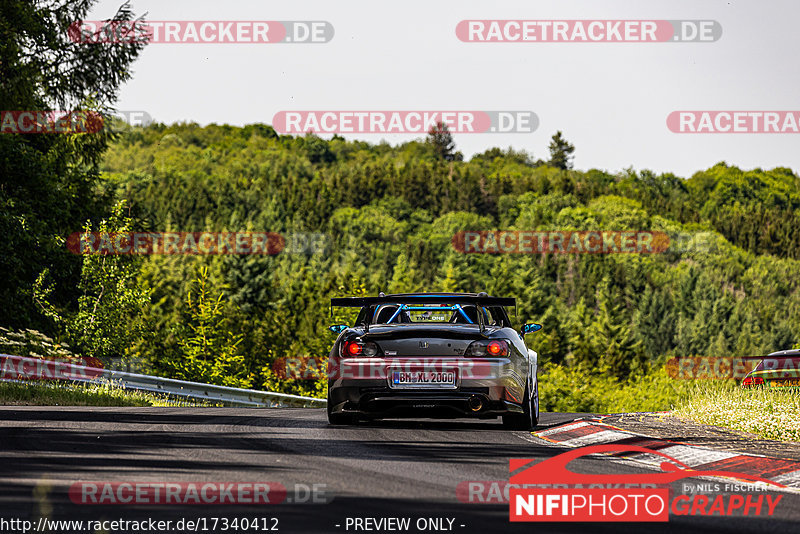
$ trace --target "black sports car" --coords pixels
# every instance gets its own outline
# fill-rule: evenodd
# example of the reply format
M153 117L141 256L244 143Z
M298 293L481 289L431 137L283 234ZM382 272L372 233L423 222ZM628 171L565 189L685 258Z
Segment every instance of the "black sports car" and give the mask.
M361 308L354 326L334 325L329 328L339 335L330 352L328 371L328 417L331 424L353 424L360 418L407 417L445 417L502 418L505 427L516 429L531 429L537 424L539 415L537 368L537 353L526 347L523 336L542 327L538 324L526 324L520 332L514 330L504 306L515 306L515 299L490 297L485 293L417 293L355 298L333 298L330 305Z

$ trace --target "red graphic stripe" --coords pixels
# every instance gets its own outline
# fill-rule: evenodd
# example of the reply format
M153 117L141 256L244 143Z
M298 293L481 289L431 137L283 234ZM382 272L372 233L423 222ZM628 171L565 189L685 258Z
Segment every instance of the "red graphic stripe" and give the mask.
M627 445L633 445L646 448L653 450L658 450L676 445L676 444L662 440L641 436L633 436L614 441L614 444ZM625 456L630 454L622 451L622 453L614 453L610 456Z

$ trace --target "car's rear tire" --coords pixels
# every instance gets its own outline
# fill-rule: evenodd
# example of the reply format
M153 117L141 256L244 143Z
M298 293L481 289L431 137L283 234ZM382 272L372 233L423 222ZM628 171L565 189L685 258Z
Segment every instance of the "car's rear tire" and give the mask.
M522 406L524 413L510 413L502 416L503 427L513 430L531 430L535 428L538 423L539 413L538 381L534 384L533 391L533 395L531 395L530 386L526 385Z
M334 414L328 413L328 420L331 425L352 425L356 424L357 420L353 415L349 414Z
M328 420L331 425L353 425L357 423L357 418L354 414L340 413L332 413L329 400L327 408L327 412Z

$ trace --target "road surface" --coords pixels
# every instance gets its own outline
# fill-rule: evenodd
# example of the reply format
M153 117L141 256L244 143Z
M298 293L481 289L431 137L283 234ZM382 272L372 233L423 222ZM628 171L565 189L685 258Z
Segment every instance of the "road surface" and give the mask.
M498 421L392 420L351 427L330 427L321 409L24 407L0 407L0 517L5 519L66 520L160 519L174 522L161 532L189 531L175 528L174 521L206 518L205 531L212 532L209 520L217 518L217 531L221 531L220 518L264 518L250 533L278 526L278 532L416 532L419 518L435 518L418 524L428 532L709 532L797 532L800 525L800 495L785 494L772 518L672 516L667 524L576 524L508 523L508 504L463 503L457 498L456 489L462 481L507 481L509 458L547 459L563 451L525 432L505 431ZM285 502L271 505L183 505L77 504L68 498L69 487L85 482L146 484L277 482L288 489ZM595 457L575 461L572 469L588 473L645 473L649 470ZM545 427L567 422L586 414L542 414L540 425ZM411 519L409 529L391 530L398 525L379 520L392 517ZM8 522L2 532L13 532Z

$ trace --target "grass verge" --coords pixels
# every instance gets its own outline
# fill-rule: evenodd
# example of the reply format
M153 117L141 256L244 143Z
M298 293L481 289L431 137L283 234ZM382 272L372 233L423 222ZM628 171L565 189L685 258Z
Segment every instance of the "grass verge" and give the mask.
M754 434L764 438L782 441L800 441L800 390L780 390L760 388L746 389L729 382L708 381L694 385L687 399L678 405L673 414L701 423L728 428Z
M50 382L0 382L0 405L27 406L44 406L49 405L72 406L129 406L133 407L156 406L192 406L197 404L184 401L175 401L164 396L126 389L113 383L93 384L70 384Z
M541 411L609 413L666 411L671 409L687 396L690 385L689 381L671 379L664 368L659 369L621 381L607 375L591 374L583 370L557 365L549 365L540 371L539 380Z

